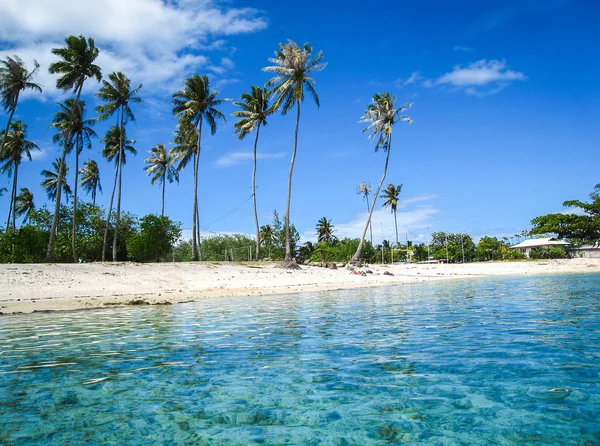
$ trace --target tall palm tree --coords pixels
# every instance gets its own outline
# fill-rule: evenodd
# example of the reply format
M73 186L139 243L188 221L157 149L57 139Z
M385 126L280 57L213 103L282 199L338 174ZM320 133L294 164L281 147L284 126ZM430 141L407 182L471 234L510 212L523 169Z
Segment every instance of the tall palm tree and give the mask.
M122 132L118 125L113 125L107 132L104 139L100 141L105 145L101 155L109 162L115 162L115 176L107 217L103 241L102 261L106 261L106 250L108 231L110 224L110 218L112 213L114 198L120 171L120 166L126 165L126 151L134 155L138 153L133 146L135 141L127 139L125 128ZM118 150L121 146L122 150Z
M151 175L151 184L155 184L157 181L162 184L162 199L161 216L164 216L164 208L165 186L167 179L171 184L174 180L178 181L178 173L174 165L176 161L175 153L172 147L168 152L164 144L158 144L150 150L151 156L145 159L146 166L145 169L148 175Z
M16 110L21 91L28 89L34 90L42 93L42 88L37 84L32 82L39 68L39 64L34 59L34 69L30 72L20 58L16 55L12 58L7 56L5 60L0 60L0 101L4 109L9 115L6 127L0 145L0 154L5 144L5 139L8 135L14 114Z
M63 180L69 172L69 166L62 162L61 158L57 158L52 164L54 170L42 170L41 175L45 178L41 185L41 186L46 192L49 199L57 202L60 198L61 192L64 192L68 202L69 197L72 193L70 186ZM56 227L51 230L56 231Z
M54 74L63 74L57 80L56 87L64 91L73 90L76 95L77 102L80 97L84 83L87 78L95 78L99 83L102 78L101 68L94 63L99 54L99 49L95 47L95 41L91 38L86 39L83 35L78 36L70 36L65 39L66 48L52 48L51 53L58 56L62 59L49 65L49 73Z
M268 224L266 225L261 226L260 230L260 234L261 240L265 245L268 249L268 256L270 259L271 255L271 247L273 243L274 239L274 233L273 229L271 225Z
M102 193L102 189L100 181L99 168L97 162L93 160L84 161L83 168L78 171L81 175L81 179L79 183L82 187L86 193L91 194L93 202L94 206L96 202L96 195L98 190Z
M266 89L256 86L251 86L251 94L243 93L241 97L242 101L233 103L242 109L234 112L233 116L240 118L235 124L235 133L239 133L239 139L243 140L246 135L256 129L253 157L254 161L252 179L252 193L254 205L254 212L256 231L256 260L260 259L260 233L257 208L255 185L257 165L257 146L259 135L261 125L267 125L266 117L273 112L268 107L269 93Z
M399 244L397 222L397 207L399 199L399 196L402 190L402 184L396 186L390 182L382 193L381 197L385 200L382 206L387 207L385 208L391 207L391 210L394 215L395 227L396 242L396 246L400 245Z
M118 182L117 207L114 236L113 241L113 261L117 261L117 248L118 232L120 220L120 215L122 183L122 167L123 137L126 122L135 120L134 116L129 105L131 103L139 103L143 100L137 95L142 86L142 84L132 90L130 81L122 72L114 72L109 75L109 81L102 81L102 86L96 96L106 104L97 107L100 118L104 120L118 112L119 126L121 130L121 136L118 155Z
M79 139L79 133L81 129L83 120L82 114L84 106L81 102L71 98L62 103L58 103L59 109L54 115L52 124L48 127L57 129L57 133L53 136L53 143L62 144L63 148L62 154L60 160L60 165L55 169L58 174L56 190L55 205L51 230L49 238L48 247L45 260L48 262L52 260L55 238L58 226L60 208L62 189L63 191L62 183L65 182L65 176L68 169L64 169L66 161L66 157L77 144Z
M334 230L333 231L334 225L331 224L331 220L327 220L327 217L322 217L318 222L316 227L316 231L318 238L318 242L322 242L330 244L334 242L336 238L333 234Z
M26 188L21 188L20 193L16 198L15 214L18 216L24 215L23 224L27 222L30 212L35 209L33 194Z
M368 212L370 208L369 201L369 195L371 191L371 187L370 183L365 182L361 182L357 187L357 194L362 196L366 201L367 206L367 210ZM372 225L370 221L369 223L370 237L371 246L373 242L372 231Z
M387 92L383 93L379 93L373 96L373 103L368 106L360 122L369 123L368 127L363 130L363 132L370 131L370 138L375 141L375 151L383 150L386 154L385 164L383 174L376 190L366 224L360 241L357 250L351 260L351 263L355 264L359 263L363 244L372 216L376 201L386 176L391 150L393 125L399 122L413 123L412 118L400 114L410 108L412 104L405 104L398 108L395 108L395 104L396 96L392 96Z
M312 72L320 71L325 68L326 63L321 63L324 54L320 51L311 61L312 47L306 42L302 48L291 40L286 43L280 43L280 49L274 52L276 57L268 60L276 65L264 67L263 71L274 73L274 77L267 82L267 86L272 86L271 92L276 96L273 105L273 110L281 108L283 116L296 105L297 111L294 143L288 179L288 188L285 220L286 247L285 266L293 268L298 266L292 258L289 220L290 222L290 212L292 177L297 148L298 133L301 110L301 104L304 99L305 89L319 107L319 98L314 87L315 81L311 76Z
M226 122L225 116L216 107L223 103L224 99L217 99L218 91L214 90L211 92L209 86L209 81L206 75L195 75L185 80L185 86L173 95L173 113L179 116L179 120L180 126L187 124L194 128L197 135L197 153L194 157L194 181L192 229L193 230L192 241L192 260L198 260L197 236L196 231L198 216L198 201L197 197L198 169L201 147L202 125L205 120L210 127L211 135L215 134L217 127L217 118Z
M8 133L3 130L0 135L5 143L4 148L0 154L0 173L7 173L9 177L14 174L11 196L10 206L8 214L6 229L8 231L12 217L12 229L16 230L16 214L15 210L16 206L18 176L19 168L24 156L31 160L31 150L40 148L34 143L27 140L27 125L20 121L16 121L11 123Z

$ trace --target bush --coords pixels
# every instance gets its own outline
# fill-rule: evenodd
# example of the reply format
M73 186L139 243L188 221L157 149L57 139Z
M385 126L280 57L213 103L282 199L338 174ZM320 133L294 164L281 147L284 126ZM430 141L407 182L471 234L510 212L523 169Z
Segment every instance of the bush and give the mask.
M502 259L505 260L521 260L526 259L526 255L523 253L515 249L511 249L503 248L501 250Z
M132 260L143 262L159 261L161 257L163 257L170 253L175 242L181 235L180 223L175 223L165 216L160 216L153 214L149 214L141 218L140 223L140 232L127 240L127 247L128 257Z
M569 257L566 251L561 247L543 247L534 249L530 253L530 259L565 259Z
M49 236L49 232L29 225L17 229L16 233L11 230L0 233L0 263L39 263L44 261Z

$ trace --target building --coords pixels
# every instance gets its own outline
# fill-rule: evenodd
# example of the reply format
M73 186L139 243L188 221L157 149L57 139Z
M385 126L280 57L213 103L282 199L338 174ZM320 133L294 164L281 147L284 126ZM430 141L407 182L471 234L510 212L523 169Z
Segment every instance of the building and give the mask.
M572 246L570 243L551 237L549 238L543 238L529 239L524 241L520 243L509 247L509 249L514 249L524 254L529 258L531 250L538 248L549 247L557 247L557 246L565 248Z
M582 245L578 246L574 246L569 248L569 253L575 258L593 258L600 259L600 245Z

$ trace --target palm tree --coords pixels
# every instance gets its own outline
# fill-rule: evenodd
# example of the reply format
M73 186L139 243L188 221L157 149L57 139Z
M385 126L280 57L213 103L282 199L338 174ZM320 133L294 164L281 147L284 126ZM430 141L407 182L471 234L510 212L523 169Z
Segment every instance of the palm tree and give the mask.
M30 211L35 209L33 198L33 194L26 188L21 188L20 193L16 198L15 214L18 216L25 215L23 221L23 225L27 222Z
M73 90L76 94L76 101L79 100L85 79L94 77L99 83L102 78L101 68L93 63L99 54L99 49L95 47L95 41L91 38L86 39L83 35L78 36L80 37L70 36L65 39L66 47L62 48L52 48L51 53L62 58L58 62L52 63L49 67L49 73L54 74L63 74L57 80L56 87L64 91Z
M121 134L119 155L117 163L118 175L117 209L113 245L113 261L117 260L117 245L120 216L122 181L122 170L123 136L126 122L135 120L134 116L129 106L130 103L139 103L143 100L137 95L143 84L140 84L136 89L131 89L130 80L121 72L114 72L109 75L109 81L102 81L102 86L96 96L106 104L97 107L97 111L100 115L99 118L104 120L111 116L116 112L119 114L119 125L121 130Z
M198 251L197 242L196 225L198 218L198 201L197 197L198 169L201 147L202 125L203 121L206 121L210 128L212 136L216 132L217 126L217 118L226 122L226 118L217 108L225 99L217 99L218 91L214 90L210 93L209 82L207 75L195 75L185 80L185 86L173 95L173 113L180 116L179 121L181 127L187 124L193 128L197 134L197 153L194 157L194 181L192 229L192 260L198 260Z
M393 125L399 122L413 123L412 118L400 114L412 106L408 103L396 109L395 104L396 96L392 96L387 92L383 93L379 93L373 96L373 103L368 106L360 122L369 123L368 127L362 131L370 131L370 138L375 141L375 151L383 150L386 154L386 159L383 174L375 193L366 224L360 241L357 250L351 260L352 265L359 263L361 253L367 229L369 226L376 201L387 173L391 149Z
M98 190L102 192L99 173L99 168L97 162L93 160L89 160L83 163L83 168L78 171L82 174L81 179L79 183L82 187L86 193L91 194L93 202L93 205L95 205L96 199L96 195Z
M274 234L273 229L271 225L268 224L266 225L261 226L260 231L260 235L261 239L264 243L268 249L268 256L270 259L271 255L271 247L273 243L274 238Z
M367 206L367 210L368 212L370 208L369 201L369 195L371 191L371 187L370 183L365 182L361 182L357 187L357 193L358 195L362 195L363 197L366 201ZM370 237L371 246L373 242L372 231L372 225L370 221L369 223Z
M167 179L171 184L174 180L178 181L178 173L174 166L176 159L173 148L167 152L166 148L164 144L158 144L150 150L151 156L145 159L146 166L145 169L148 175L152 175L151 184L155 184L158 180L162 185L162 199L161 216L164 216L164 206L165 186Z
M391 210L394 215L395 227L396 242L396 246L399 246L397 223L397 216L396 218L397 211L397 207L399 198L402 188L402 184L395 186L394 184L390 183L383 192L381 196L385 201L382 206L387 207L385 208L391 207Z
M68 202L69 197L72 193L70 186L63 180L66 176L68 174L69 168L65 163L62 163L62 158L57 158L52 164L54 171L44 170L40 174L46 179L41 183L41 187L46 191L47 195L50 200L58 202L60 199L61 192L64 192ZM51 230L56 231L56 227ZM62 172L61 171L61 166L63 167Z
M31 150L40 148L36 144L26 139L27 135L27 125L19 121L11 122L9 133L1 132L2 139L5 143L4 148L0 154L0 173L7 173L9 177L14 173L10 205L7 221L6 230L10 227L11 217L12 215L12 229L16 230L16 212L15 212L17 193L18 175L19 167L23 158L26 157L31 160Z
M331 220L327 220L327 217L322 217L318 222L316 227L316 231L318 238L318 242L323 242L329 244L333 243L336 238L333 234L334 230L333 231L334 225L331 224Z
M55 202L55 206L52 224L46 256L46 262L52 261L55 238L57 231L59 216L62 190L63 190L62 184L65 180L64 174L69 170L61 167L65 165L66 157L79 142L81 130L83 126L83 114L84 106L81 102L70 98L63 103L59 103L59 109L54 115L53 122L49 127L57 130L57 132L53 137L53 143L62 144L63 148L62 155L60 159L60 166L55 169L59 176L57 177L58 184L56 187L57 192Z
M42 88L38 84L31 82L40 66L34 59L34 68L30 73L23 61L16 55L12 58L7 56L5 60L0 60L0 101L4 109L9 115L6 127L4 131L4 136L1 141L0 146L0 154L5 146L5 139L8 135L14 114L16 110L21 91L28 89L34 90L42 93Z
M324 69L326 64L321 62L324 53L320 52L311 60L310 58L313 50L307 42L302 48L290 39L287 44L280 43L280 49L274 52L276 57L268 60L276 65L264 67L263 71L275 73L274 77L267 82L267 86L273 86L271 91L276 97L272 108L275 110L281 108L283 116L296 105L297 112L294 143L288 179L288 188L285 221L286 245L285 266L291 268L298 267L292 258L289 221L290 221L290 212L292 177L297 148L299 122L301 113L301 104L304 99L305 89L319 107L319 99L314 86L315 82L310 74Z
M122 132L118 125L113 125L107 132L104 139L100 141L105 144L102 154L105 159L109 162L115 161L115 176L107 217L103 241L102 262L106 260L106 249L109 225L110 225L110 217L112 212L115 193L120 170L119 165L119 159L121 166L126 165L126 152L128 151L134 155L138 153L132 145L136 142L128 139L124 128ZM118 149L122 146L122 150Z
M266 89L256 86L251 86L252 90L250 94L244 92L241 97L242 101L233 103L242 109L234 112L233 116L241 118L235 124L235 133L239 133L239 139L243 140L246 135L256 129L256 135L254 145L254 154L253 158L254 162L252 178L252 193L254 205L254 212L256 231L256 260L260 259L260 234L256 199L255 186L257 163L257 146L259 135L261 125L267 125L266 117L273 112L268 106L269 93Z

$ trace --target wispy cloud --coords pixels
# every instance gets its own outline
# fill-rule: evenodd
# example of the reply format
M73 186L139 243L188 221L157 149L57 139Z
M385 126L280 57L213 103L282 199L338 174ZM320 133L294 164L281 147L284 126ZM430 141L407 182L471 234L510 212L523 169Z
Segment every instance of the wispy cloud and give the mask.
M249 152L232 152L227 154L226 154L219 158L214 162L214 166L219 167L228 167L244 163L253 160L253 153ZM285 153L281 152L274 153L257 153L257 159L263 160L272 159L279 159L285 156Z
M233 61L225 57L220 58L218 63L212 63L207 52L226 50L224 37L255 32L266 28L268 24L263 12L253 8L232 8L229 2L213 0L194 1L190 0L129 0L125 2L118 0L97 0L93 2L82 2L78 0L55 0L51 2L42 2L35 0L5 0L0 3L0 40L4 44L0 57L17 54L31 67L33 59L37 59L41 66L37 80L45 87L44 95L58 95L54 88L56 76L48 74L48 65L57 59L50 53L50 49L64 46L64 36L82 34L95 38L100 54L98 61L104 72L124 71L132 81L168 91L185 77L201 67L215 67L220 75L233 68ZM87 88L88 93L98 87L89 81Z
M453 47L453 50L457 51L466 52L470 52L474 51L474 48L469 47L461 45L458 45Z
M50 147L40 147L40 150L35 150L31 151L32 161L36 161L45 160L49 158L55 150L54 148Z
M416 83L421 80L423 79L423 78L418 71L414 71L407 79L399 79L394 82L396 88L400 88Z
M468 94L482 96L496 93L514 81L522 81L526 79L525 73L509 70L505 61L493 60L480 60L463 67L457 64L452 71L441 76L435 80L423 82L424 86L449 85L461 89Z

